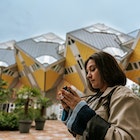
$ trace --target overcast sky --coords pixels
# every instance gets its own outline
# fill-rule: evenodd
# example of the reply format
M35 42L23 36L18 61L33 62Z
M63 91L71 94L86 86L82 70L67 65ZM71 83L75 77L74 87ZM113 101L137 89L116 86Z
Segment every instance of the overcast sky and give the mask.
M128 33L135 30L140 28L140 0L1 0L0 9L0 43L12 40L20 41L28 38L33 37L50 32L52 32L56 34L64 39L67 32L71 31L98 23L103 23L125 33Z

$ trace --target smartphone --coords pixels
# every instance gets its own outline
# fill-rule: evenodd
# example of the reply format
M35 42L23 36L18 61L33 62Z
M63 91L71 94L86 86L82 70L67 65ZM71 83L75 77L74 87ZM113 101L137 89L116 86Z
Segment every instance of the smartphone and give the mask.
M71 93L72 93L68 88L67 86L64 86L63 89Z

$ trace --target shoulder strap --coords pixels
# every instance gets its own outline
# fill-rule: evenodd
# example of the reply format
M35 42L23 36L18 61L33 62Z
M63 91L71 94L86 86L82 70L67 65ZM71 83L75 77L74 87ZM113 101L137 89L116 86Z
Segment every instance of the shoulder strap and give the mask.
M112 95L117 87L116 87L114 88L110 91L110 92L107 97L107 103L108 109L108 113L110 113L110 102Z
M114 92L114 90L118 87L114 87L105 97L101 97L99 100L98 105L97 104L96 109L103 105L107 107L109 113L110 109L110 103L111 97ZM107 100L107 102L105 103L101 101L103 100Z

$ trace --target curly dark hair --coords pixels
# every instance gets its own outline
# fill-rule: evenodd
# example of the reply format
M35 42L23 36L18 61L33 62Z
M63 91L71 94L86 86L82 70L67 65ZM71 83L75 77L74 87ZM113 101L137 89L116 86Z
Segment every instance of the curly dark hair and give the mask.
M85 69L86 71L87 64L89 60L94 60L97 67L100 73L102 80L103 80L107 83L109 87L112 87L116 85L124 85L122 86L126 85L126 76L123 71L120 67L118 63L114 57L108 53L101 51L99 52L97 52L90 56L85 62ZM95 90L90 83L88 79L87 78L88 85L90 89L90 90L95 91Z

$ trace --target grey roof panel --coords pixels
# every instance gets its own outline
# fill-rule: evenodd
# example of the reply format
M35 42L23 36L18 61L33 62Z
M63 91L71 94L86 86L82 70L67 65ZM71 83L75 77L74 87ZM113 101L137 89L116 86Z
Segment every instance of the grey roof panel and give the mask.
M83 28L67 33L69 35L72 37L73 37L90 46L99 50L106 51L110 53L118 59L119 57L119 60L122 60L124 56L132 52L130 48L126 48L126 47L122 45L125 42L127 42L133 39L133 37L129 35L122 33L114 29L104 25L105 24L96 24L91 26Z
M42 56L47 55L52 56L56 59L59 60L63 58L61 54L60 56L58 53L58 48L60 44L52 42L37 42L32 39L26 39L28 40L21 41L16 43L17 47L19 47L21 49L30 56L35 59L40 56Z
M27 39L29 40L22 41L17 43L17 46L34 58L38 57L39 56L48 54L53 56L54 54L55 56L56 50L55 50L58 46L58 44L54 43L50 43L46 42L48 43L43 42L39 42L37 43L31 39Z
M14 50L9 50L1 49L0 52L0 60L1 62L5 62L8 66L13 65L16 63L15 59Z
M70 36L71 35L82 41L83 41L88 44L91 45L91 46L101 50L102 49L104 49L106 47L119 47L120 43L120 42L116 35L113 34L103 33L98 32L90 33L84 30L78 30L74 32L70 32Z

